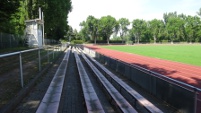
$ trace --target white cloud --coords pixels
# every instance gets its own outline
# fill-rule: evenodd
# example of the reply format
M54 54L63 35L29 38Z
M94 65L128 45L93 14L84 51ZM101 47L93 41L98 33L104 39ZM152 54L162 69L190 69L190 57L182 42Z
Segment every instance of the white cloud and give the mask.
M128 18L131 21L138 18L140 19L149 20L156 18L158 19L162 19L163 17L163 13L165 13L177 11L179 13L177 14L183 13L185 14L194 16L201 6L200 7L201 1L195 0L72 0L73 8L72 12L69 15L68 22L69 20L69 25L70 25L74 28L80 30L79 23L85 20L89 15L93 15L97 18L102 18L100 17L110 15L118 19L122 17Z

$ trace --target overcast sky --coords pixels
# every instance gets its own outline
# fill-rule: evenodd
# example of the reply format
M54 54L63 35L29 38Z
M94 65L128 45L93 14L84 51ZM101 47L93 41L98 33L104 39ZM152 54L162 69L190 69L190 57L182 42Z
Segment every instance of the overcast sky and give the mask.
M138 19L151 20L155 18L158 19L163 19L163 14L167 12L167 13L177 11L177 15L183 13L187 15L190 15L195 16L197 11L201 8L201 0L72 0L72 4L73 8L72 12L68 15L68 21L71 26L79 31L80 29L79 23L85 20L89 15L93 15L97 18L102 18L100 17L110 15L118 19L123 17L128 18L130 22L131 21L138 18Z

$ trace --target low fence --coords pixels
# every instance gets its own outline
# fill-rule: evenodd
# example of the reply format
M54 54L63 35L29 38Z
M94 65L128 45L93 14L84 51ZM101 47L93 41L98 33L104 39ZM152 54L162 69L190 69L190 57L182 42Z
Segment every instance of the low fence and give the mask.
M51 63L58 55L59 54L67 48L66 44L59 44L61 45L50 46L46 46L43 48L38 48L32 49L16 52L0 55L0 72L1 76L9 72L14 73L11 71L16 69L14 68L18 68L17 70L19 71L21 82L21 87L25 86L24 85L23 76L25 74L27 74L26 69L30 67L34 69L35 69L39 70L35 72L40 72L42 68L44 68L46 65L47 64ZM32 73L28 73L29 74L34 74Z
M0 33L0 49L10 48L14 47L18 47L20 45L21 46L25 46L26 43L24 42L25 38L24 36L18 35L8 34L4 33Z
M60 43L60 45L48 46L41 48L30 49L28 50L11 53L0 55L0 104L0 112L2 107L3 107L11 101L19 92L20 91L26 88L39 74L40 73L45 69L53 62L57 59L60 54L63 53L66 48L66 44L61 45Z
M198 93L201 93L201 89L199 89L190 85L184 83L167 77L163 75L156 73L155 73L144 68L140 67L136 65L131 65L122 61L105 56L87 48L83 49L88 53L93 57L94 57L102 63L104 64L113 70L121 74L126 77L130 80L132 81L140 87L147 91L147 92L151 94L159 99L164 101L175 107L179 112L186 113L198 113L198 110L200 106L197 105L198 99L197 97Z
M58 44L60 42L52 39L44 39L45 46L46 45L51 45Z

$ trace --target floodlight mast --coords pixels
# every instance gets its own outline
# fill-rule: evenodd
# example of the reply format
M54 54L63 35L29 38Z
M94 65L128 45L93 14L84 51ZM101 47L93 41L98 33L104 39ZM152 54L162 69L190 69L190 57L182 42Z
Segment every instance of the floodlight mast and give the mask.
M42 36L43 40L43 46L45 46L44 35L44 16L42 11L42 15L43 27L43 38Z

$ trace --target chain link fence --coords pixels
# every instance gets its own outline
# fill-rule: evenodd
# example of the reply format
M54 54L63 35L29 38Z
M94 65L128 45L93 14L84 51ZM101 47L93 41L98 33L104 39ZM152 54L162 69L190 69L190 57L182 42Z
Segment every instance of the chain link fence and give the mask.
M31 37L28 35L17 35L4 33L0 33L0 49L12 48L17 47L22 47L27 46L28 42L28 37ZM58 41L51 39L44 39L45 46L46 45L52 45L59 44L59 41Z
M31 49L0 55L0 113L2 113L3 108L8 105L11 101L11 100L15 99L21 90L25 90L28 91L28 88L32 82L36 80L36 78L42 77L45 72L44 70L48 71L48 67L50 67L65 51L67 46L66 44L58 44L60 45L48 46L44 46L44 48L39 48Z
M25 40L25 36L19 35L10 34L4 33L0 33L0 49L13 48L13 47L24 46L26 45Z

